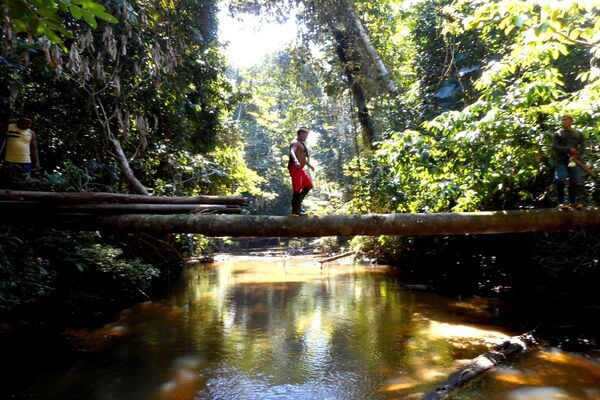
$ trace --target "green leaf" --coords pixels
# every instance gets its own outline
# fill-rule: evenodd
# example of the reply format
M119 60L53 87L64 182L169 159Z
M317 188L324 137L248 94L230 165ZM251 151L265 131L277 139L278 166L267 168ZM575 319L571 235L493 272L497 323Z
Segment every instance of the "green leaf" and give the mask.
M74 18L79 20L82 18L83 14L83 12L81 8L75 5L69 5L69 10L71 14Z
M91 11L95 14L98 15L99 13L103 13L106 9L104 5L91 1L83 1L83 6Z
M561 43L557 43L558 48L560 52L564 55L568 55L569 52L567 46L565 44Z
M110 23L115 24L119 22L117 18L110 14L105 12L97 12L95 16L105 21Z
M56 10L53 10L48 8L40 7L35 12L39 15L53 21L60 21L60 19L56 12Z
M580 33L580 37L585 40L589 41L592 39L594 32L592 29L586 29Z
M574 30L572 30L569 34L569 39L570 39L574 41L578 39L581 33L582 32L576 29Z
M94 16L88 9L84 9L83 11L83 15L84 19L91 27L95 29L98 25L96 20L95 20Z
M12 20L13 28L14 32L17 33L22 32L26 32L29 28L29 26L23 21L18 19L14 19Z
M576 79L577 79L582 82L585 82L589 80L590 76L590 71L584 71L578 75Z
M44 21L45 25L52 29L53 30L57 31L62 34L62 35L67 37L70 38L74 37L74 35L64 27L61 23L57 22L49 21Z
M544 22L535 28L535 32L537 36L539 36L547 31L549 26L548 23Z
M525 19L521 16L517 16L513 17L513 22L516 26L520 28L524 25Z
M53 43L58 45L66 52L68 51L63 41L52 29L48 28L46 30L45 28L43 34Z

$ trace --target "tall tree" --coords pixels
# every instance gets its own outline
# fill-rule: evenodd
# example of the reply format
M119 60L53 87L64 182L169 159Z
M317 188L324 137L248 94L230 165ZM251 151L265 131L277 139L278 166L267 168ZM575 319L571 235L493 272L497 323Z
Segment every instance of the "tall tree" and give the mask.
M346 0L324 1L312 1L298 0L290 3L270 1L254 2L248 2L241 0L231 1L232 8L237 10L258 12L265 10L279 16L286 15L285 9L296 6L298 13L298 18L307 30L303 36L315 43L322 41L332 42L340 64L339 70L346 78L346 83L354 97L356 108L357 117L362 127L364 143L367 148L372 148L376 138L376 131L369 112L368 100L379 93L397 96L398 90L392 77L371 41L363 23L357 15L353 2Z

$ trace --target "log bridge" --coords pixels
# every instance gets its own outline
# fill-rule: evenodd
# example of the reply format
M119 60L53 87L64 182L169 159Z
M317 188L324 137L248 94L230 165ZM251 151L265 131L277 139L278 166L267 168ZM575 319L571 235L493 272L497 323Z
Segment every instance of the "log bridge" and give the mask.
M240 213L240 206L248 203L241 197L210 196L186 197L162 197L100 193L72 193L20 192L0 190L0 224L23 225L73 230L109 230L125 232L194 233L217 237L229 236L284 237L351 236L359 235L440 236L453 235L600 230L600 208L586 208L581 210L537 209L458 213L375 214L355 215L318 215L302 217L257 215L230 215ZM222 212L228 215L214 215Z

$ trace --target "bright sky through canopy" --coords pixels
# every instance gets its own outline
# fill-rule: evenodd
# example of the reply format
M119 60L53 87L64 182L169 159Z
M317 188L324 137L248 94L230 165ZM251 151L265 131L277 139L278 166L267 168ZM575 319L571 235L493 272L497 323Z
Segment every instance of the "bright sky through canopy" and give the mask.
M283 48L295 38L297 30L294 16L290 17L284 24L262 21L260 17L248 14L241 14L231 17L226 9L221 8L219 12L219 40L227 46L225 54L230 64L235 67L247 67L259 63L265 56Z

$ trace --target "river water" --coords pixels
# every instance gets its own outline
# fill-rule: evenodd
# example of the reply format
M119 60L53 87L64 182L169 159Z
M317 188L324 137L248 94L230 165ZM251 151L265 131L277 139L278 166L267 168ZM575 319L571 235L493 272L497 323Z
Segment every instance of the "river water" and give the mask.
M181 284L167 301L142 303L121 312L114 321L100 328L67 331L62 339L72 351L53 351L24 355L4 377L9 379L0 390L0 397L12 399L160 400L175 399L417 399L471 359L509 336L520 333L502 328L502 304L480 298L462 299L438 295L415 286L407 286L384 267L361 267L334 262L322 268L314 260L303 258L246 258L224 256L214 264L188 267ZM600 399L600 353L573 353L547 348L533 351L462 390L455 399L531 400L536 399Z

